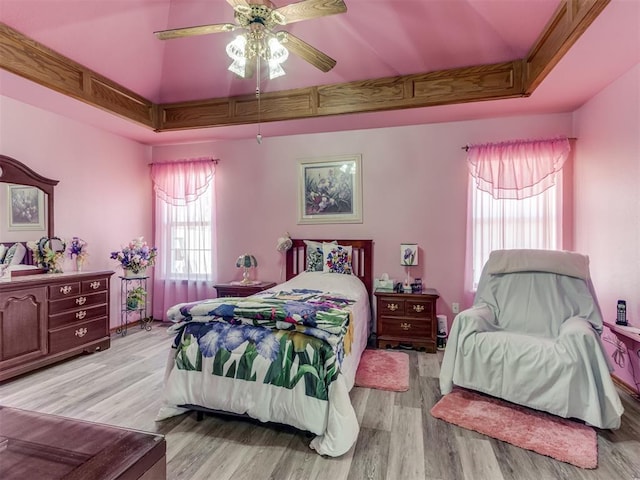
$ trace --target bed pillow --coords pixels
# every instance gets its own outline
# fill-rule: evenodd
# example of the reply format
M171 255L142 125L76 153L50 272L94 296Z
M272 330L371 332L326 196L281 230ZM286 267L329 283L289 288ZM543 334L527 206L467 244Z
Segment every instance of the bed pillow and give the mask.
M323 250L323 243L315 241L308 240L304 240L306 247L306 270L304 270L308 272L319 271L323 271L323 263L324 259ZM328 243L333 244L337 244L336 240Z
M3 264L8 265L16 265L21 263L26 253L26 248L23 244L19 243L14 243L8 250L3 260Z
M8 249L5 245L0 244L0 263L3 263L4 258L6 253Z
M352 247L331 243L323 243L323 272L328 273L335 273L351 275L353 271L352 264Z

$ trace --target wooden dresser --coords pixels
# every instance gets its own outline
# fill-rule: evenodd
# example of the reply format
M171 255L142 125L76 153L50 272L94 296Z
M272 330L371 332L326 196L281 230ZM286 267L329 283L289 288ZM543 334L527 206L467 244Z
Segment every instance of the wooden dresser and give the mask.
M105 349L110 347L109 321L110 277L115 272L109 271L95 272L74 272L58 274L43 274L14 277L9 281L0 282L0 382L10 378L81 353Z
M376 316L377 338L377 344L378 348L397 346L408 346L432 352L436 352L437 330L436 305L439 294L435 289L426 289L421 293L375 292L377 312Z

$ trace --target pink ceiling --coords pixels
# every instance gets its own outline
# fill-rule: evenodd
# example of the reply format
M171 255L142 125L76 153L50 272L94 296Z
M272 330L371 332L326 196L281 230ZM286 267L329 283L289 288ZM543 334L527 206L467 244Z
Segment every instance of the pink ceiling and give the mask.
M262 90L271 91L506 61L524 57L558 6L561 0L346 0L347 13L295 23L284 28L337 60L336 68L325 74L292 54L284 65L287 75L271 81L262 79ZM153 31L204 24L234 22L232 9L225 0L0 0L0 21L156 103L173 102L253 93L256 79L241 79L229 72L225 46L233 37L233 32L161 41L154 36ZM472 119L490 116L571 111L640 61L640 0L613 0L530 98L274 123L263 125L263 136ZM254 136L254 126L226 127L159 134L60 95L1 70L0 94L49 109L146 143L157 144L223 138L241 138ZM292 1L274 0L279 7Z

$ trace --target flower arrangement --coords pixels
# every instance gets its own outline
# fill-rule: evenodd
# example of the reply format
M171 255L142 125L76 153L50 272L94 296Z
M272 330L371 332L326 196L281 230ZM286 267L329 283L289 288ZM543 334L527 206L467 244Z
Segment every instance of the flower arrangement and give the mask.
M125 271L130 271L137 274L149 267L154 266L157 253L157 247L149 247L146 241L145 242L142 236L131 241L120 250L111 252L110 258L117 260Z
M69 244L68 251L69 257L76 260L78 271L88 255L87 248L87 242L78 237L73 237Z
M57 237L42 237L39 241L35 242L33 241L27 242L27 247L32 250L35 263L39 266L46 269L50 272L55 273L61 273L62 269L60 268L59 263L63 257L66 246L65 242Z

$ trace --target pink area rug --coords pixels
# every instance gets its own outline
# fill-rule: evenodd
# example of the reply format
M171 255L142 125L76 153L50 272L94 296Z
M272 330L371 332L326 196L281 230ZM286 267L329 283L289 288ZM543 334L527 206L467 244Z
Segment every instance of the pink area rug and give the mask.
M473 430L524 449L530 450L582 468L593 469L597 467L597 437L594 429L584 424L520 406L498 399L463 389L456 388L449 394L444 396L431 410L432 416L467 429Z
M409 390L409 358L407 353L384 350L371 350L367 349L363 353L357 370L355 382L356 386L385 390L396 391L400 392Z

